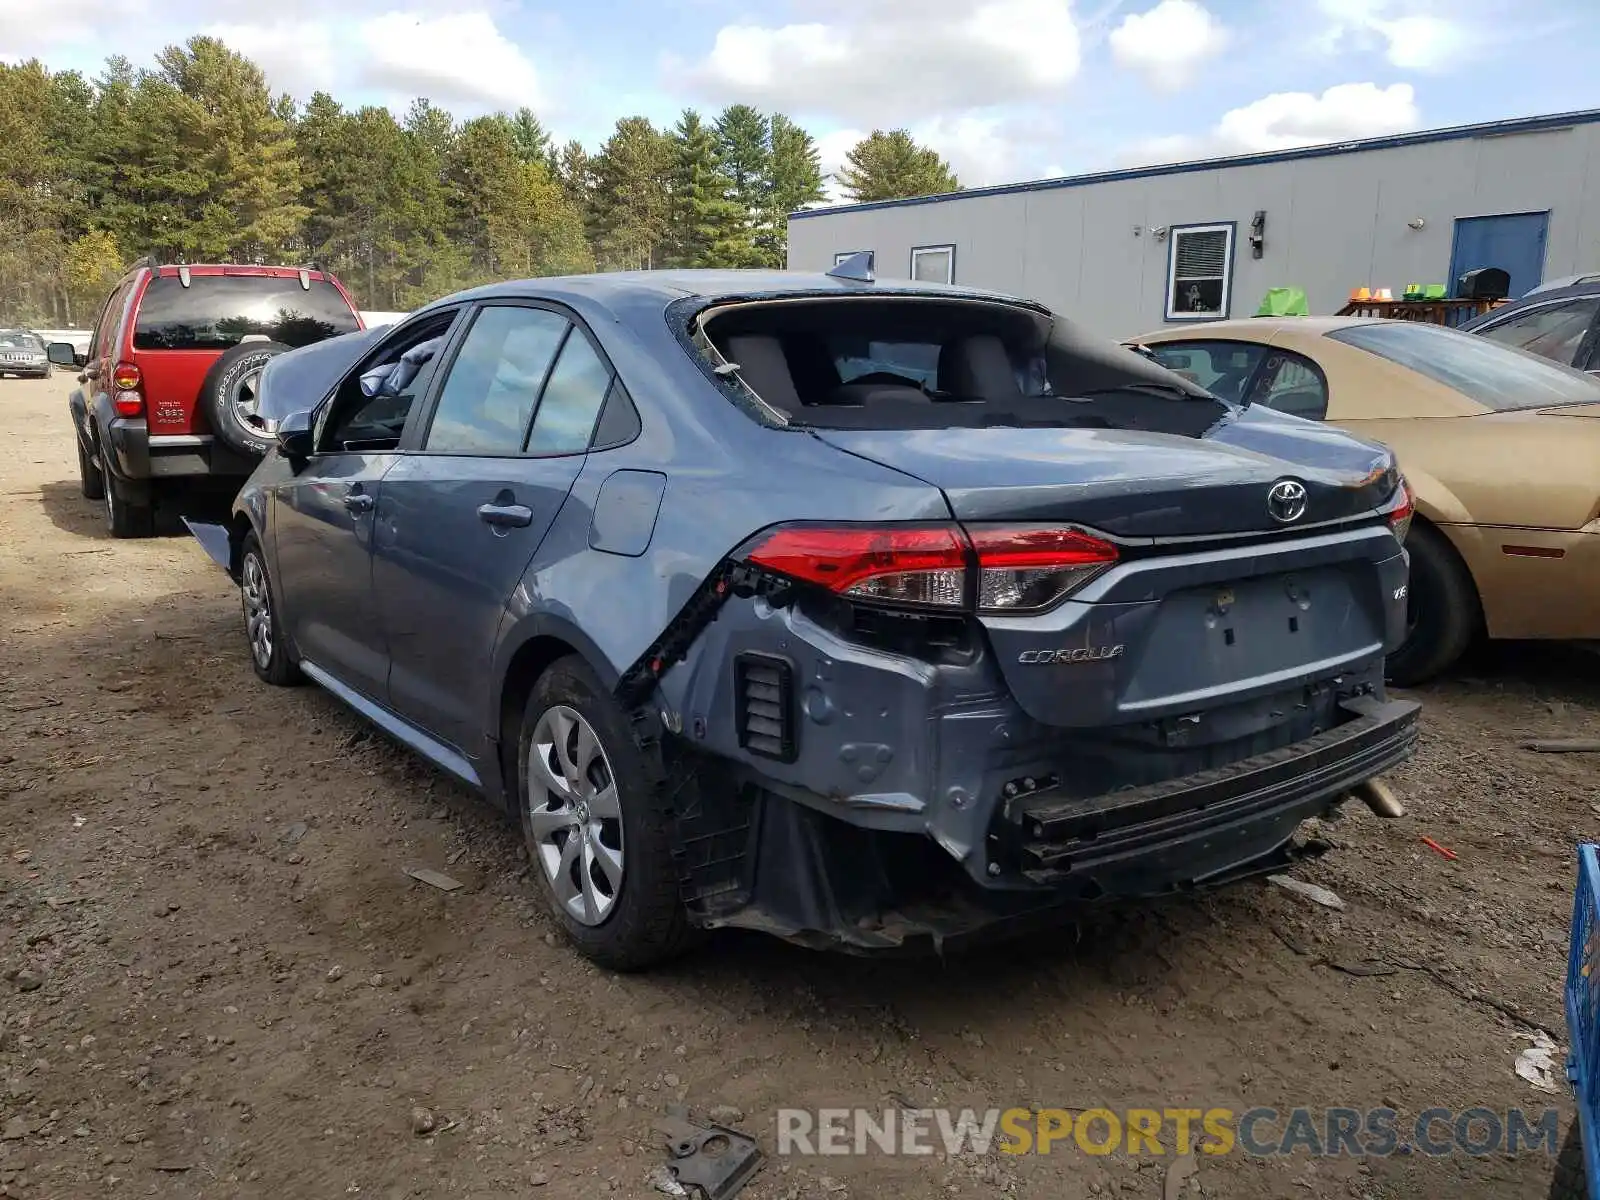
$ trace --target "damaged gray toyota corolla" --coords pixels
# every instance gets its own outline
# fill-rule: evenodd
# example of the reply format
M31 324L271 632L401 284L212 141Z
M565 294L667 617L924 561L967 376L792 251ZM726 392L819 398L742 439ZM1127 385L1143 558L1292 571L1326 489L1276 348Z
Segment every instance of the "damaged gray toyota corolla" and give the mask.
M191 525L199 541L240 583L254 669L272 684L310 677L407 745L520 816L535 877L576 946L606 966L638 969L678 951L697 927L754 927L809 945L868 950L943 943L974 931L1054 919L1092 901L1178 892L1283 867L1302 819L1329 810L1412 751L1417 706L1385 697L1383 655L1404 636L1408 492L1387 450L1266 408L1232 406L1141 356L1087 336L1034 303L948 286L875 283L849 263L832 274L657 272L503 283L440 301L391 326L274 358L260 388L279 443L242 490L228 525Z

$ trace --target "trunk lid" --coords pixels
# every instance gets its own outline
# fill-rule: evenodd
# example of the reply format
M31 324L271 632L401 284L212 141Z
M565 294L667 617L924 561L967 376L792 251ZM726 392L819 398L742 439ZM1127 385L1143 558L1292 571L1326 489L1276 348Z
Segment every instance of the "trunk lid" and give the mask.
M1358 516L1380 507L1393 489L1390 452L1340 430L1248 408L1223 419L1199 437L1121 430L994 427L886 431L814 429L813 434L835 447L901 471L942 489L958 520L1068 521L1127 538L1159 538L1275 532ZM1267 505L1269 489L1284 478L1299 481L1306 490L1305 512L1289 521L1273 518Z
M1374 512L1388 500L1395 485L1390 452L1332 428L1245 409L1197 437L1097 429L992 428L887 432L816 430L817 436L842 449L904 471L942 489L958 521L1070 522L1134 541L1117 565L1047 612L981 618L999 667L1016 700L1033 719L1057 727L1134 730L1181 718L1189 723L1173 734L1196 746L1261 735L1307 716L1338 676L1381 682L1381 657L1404 636L1407 562L1385 522L1295 530ZM1292 522L1273 518L1267 493L1285 478L1306 487L1306 512ZM1138 545L1139 539L1195 538L1173 546ZM1226 535L1281 534L1267 540Z

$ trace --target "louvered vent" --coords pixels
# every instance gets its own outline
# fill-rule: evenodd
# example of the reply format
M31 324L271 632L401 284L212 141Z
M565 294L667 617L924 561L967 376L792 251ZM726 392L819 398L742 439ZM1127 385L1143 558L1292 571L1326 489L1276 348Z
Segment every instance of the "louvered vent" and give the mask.
M793 762L797 756L792 695L793 670L788 660L763 654L745 653L736 657L735 664L738 734L739 744L753 754L786 762Z

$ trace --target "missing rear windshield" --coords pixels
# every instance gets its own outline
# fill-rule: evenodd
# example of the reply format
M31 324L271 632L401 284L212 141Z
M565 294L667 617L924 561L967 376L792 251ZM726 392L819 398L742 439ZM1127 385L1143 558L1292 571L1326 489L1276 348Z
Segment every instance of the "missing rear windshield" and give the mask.
M357 316L336 287L324 280L312 280L309 290L302 287L298 277L193 275L187 288L177 276L152 278L141 299L134 334L135 350L226 350L251 335L297 348L358 329Z
M1199 436L1230 410L1227 404L1157 364L1036 310L995 300L914 297L823 297L732 304L701 314L698 345L710 368L736 381L789 424L829 429L913 429L1009 427L1137 429Z

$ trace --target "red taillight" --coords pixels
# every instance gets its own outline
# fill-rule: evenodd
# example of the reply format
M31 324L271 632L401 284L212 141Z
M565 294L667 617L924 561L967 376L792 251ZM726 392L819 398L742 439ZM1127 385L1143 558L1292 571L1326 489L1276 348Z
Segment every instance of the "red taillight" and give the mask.
M819 585L847 597L890 603L960 609L965 603L967 548L956 527L947 526L866 527L814 527L796 526L777 529L748 553L748 561L788 577Z
M972 527L967 530L978 560L977 610L999 614L1037 611L1049 607L1118 561L1116 546L1080 529L1038 526Z
M144 410L144 401L142 390L142 374L138 366L132 362L122 361L116 364L110 377L113 388L111 399L117 412L123 416L137 416Z
M1394 505L1387 513L1387 519L1396 538L1403 543L1406 539L1414 512L1414 503L1412 493L1406 481L1402 478L1399 483L1397 499Z
M762 539L746 556L748 561L793 579L812 583L856 601L958 610L974 605L979 612L998 614L1035 612L1053 605L1118 560L1114 545L1082 530L1050 526L937 526L827 527L783 526Z

